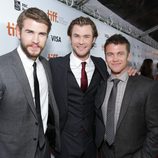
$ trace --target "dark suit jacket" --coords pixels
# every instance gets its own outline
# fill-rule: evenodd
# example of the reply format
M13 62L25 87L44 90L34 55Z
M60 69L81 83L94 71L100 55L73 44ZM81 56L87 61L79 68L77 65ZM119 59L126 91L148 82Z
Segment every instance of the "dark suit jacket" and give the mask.
M50 59L50 64L52 73L53 81L53 88L56 101L57 101L57 105L59 109L60 119L60 130L62 131L64 127L65 123L67 119L68 109L67 100L67 73L70 66L69 67L70 61L70 54L69 54L64 57L60 57L52 59ZM102 77L102 83L106 83L105 82L107 79L108 74L105 63L103 59L97 57L91 56L91 58L96 68L99 72ZM98 86L101 84L99 80L98 82ZM104 95L103 97L100 97L100 99L104 99Z
M114 144L111 148L111 152L112 150L114 154L114 156L110 156L110 149L108 145L104 145L103 151L104 149L106 156L106 158L156 158L157 155L158 157L158 82L156 81L151 80L142 76L135 76L133 77L129 77L124 96L122 103L120 114L116 130L115 140Z
M17 52L17 50L12 51L12 52L7 54L0 57L0 158L33 158L36 150L37 143L36 139L34 139L38 137L38 127L36 123L38 119L37 118L35 107L29 83L23 65ZM54 123L48 125L50 130L55 128L56 138L56 143L58 149L59 145L59 118L58 111L50 83L52 82L48 63L43 57L39 57L45 69L47 77L49 88L49 111L53 111L54 117Z

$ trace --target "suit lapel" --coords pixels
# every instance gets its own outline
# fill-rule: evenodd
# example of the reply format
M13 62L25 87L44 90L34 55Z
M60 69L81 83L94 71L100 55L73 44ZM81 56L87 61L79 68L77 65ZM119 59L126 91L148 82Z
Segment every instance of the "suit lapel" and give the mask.
M99 108L102 106L104 99L106 91L107 82L106 82L103 80L102 80L98 88L96 96L95 103L96 107Z
M48 84L48 88L49 94L48 93L49 97L48 95L49 99L49 104L54 113L56 119L59 119L58 111L56 103L52 89L52 83L51 85L52 82L51 73L50 69L48 65L48 63L45 63L48 61L45 61L45 59L40 58L40 60L45 70L46 75Z
M117 129L118 129L121 123L121 122L123 119L127 111L129 105L132 99L133 95L134 92L136 87L135 86L135 82L136 84L135 79L134 77L129 77L127 85L125 91L123 99L121 108L119 118L117 125Z
M66 58L63 58L64 60L61 71L61 75L66 77L63 78L66 78L62 81L61 85L62 89L62 94L66 108L67 110L67 100L68 102L67 95L68 95L67 92L68 94L67 90L68 92L67 86L68 82L67 84L68 78L68 71L71 70L70 67L70 54L69 54L64 57Z
M95 104L97 108L101 107L101 106L103 103L105 95L107 83L107 77L108 77L106 73L107 71L106 72L106 67L104 64L103 66L101 62L100 64L100 59L98 62L97 58L96 58L92 56L91 57L91 58L95 66L95 70L96 68L97 70L101 75L103 79L100 83L98 81L99 86L97 92L96 98L95 100Z
M33 113L36 118L37 118L36 113L35 106L33 100L32 93L31 91L29 82L24 69L23 65L19 56L17 52L18 51L14 51L12 54L13 57L12 64L13 65L12 68L14 71L17 77L17 78L21 84L21 88L22 87L26 98Z
M40 60L43 65L43 66L45 70L46 75L48 84L48 88L49 94L48 93L49 101L49 109L50 111L50 107L53 112L54 117L53 117L55 121L56 139L55 137L56 141L55 140L56 144L56 145L59 150L60 148L60 144L57 143L60 142L60 138L59 135L60 131L59 127L60 129L59 124L59 112L57 108L57 105L55 99L54 94L52 90L52 83L51 85L52 81L50 68L46 60L42 57L40 57Z
M95 66L95 67L99 72L104 80L107 81L107 77L109 77L107 75L109 74L106 74L107 70L106 69L106 65L102 65L102 63L100 63L100 60L96 60L98 59L92 56L91 57L91 58Z

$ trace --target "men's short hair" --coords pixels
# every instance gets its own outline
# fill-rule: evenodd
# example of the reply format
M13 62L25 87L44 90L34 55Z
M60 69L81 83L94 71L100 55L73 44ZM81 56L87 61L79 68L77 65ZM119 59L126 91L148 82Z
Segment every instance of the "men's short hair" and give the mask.
M118 45L119 44L125 44L128 52L130 52L130 44L128 40L123 36L120 34L115 34L113 35L107 39L104 45L104 48L105 52L106 50L107 45L112 44Z
M84 26L85 25L90 25L92 28L93 37L97 37L96 38L98 37L98 32L95 24L89 17L85 17L81 16L77 18L72 21L69 26L67 31L67 35L71 37L72 33L72 28L73 30L74 25Z
M23 11L19 16L17 20L17 25L20 29L20 31L23 27L23 24L24 20L30 18L28 19L32 19L36 21L37 22L42 23L48 26L47 34L48 33L49 33L51 29L51 25L52 25L50 20L46 13L40 9L39 8L31 7L33 8L29 8Z

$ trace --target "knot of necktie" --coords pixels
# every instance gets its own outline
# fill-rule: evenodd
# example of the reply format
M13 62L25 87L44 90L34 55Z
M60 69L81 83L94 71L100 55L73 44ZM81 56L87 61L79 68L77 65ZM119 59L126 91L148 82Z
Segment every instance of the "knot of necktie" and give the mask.
M34 69L36 69L37 63L35 61L33 64Z
M81 62L82 68L85 68L86 64L86 62Z
M118 86L117 85L120 81L121 80L116 78L112 80L114 85L114 86Z

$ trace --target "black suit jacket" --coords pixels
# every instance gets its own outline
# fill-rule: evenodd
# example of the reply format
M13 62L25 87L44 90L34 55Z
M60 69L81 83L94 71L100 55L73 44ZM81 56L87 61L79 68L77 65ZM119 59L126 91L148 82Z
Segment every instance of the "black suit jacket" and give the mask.
M53 81L53 87L55 98L57 102L58 110L59 108L60 120L60 130L62 131L64 127L65 123L67 119L68 110L67 99L67 73L69 69L70 59L70 54L69 54L64 57L61 57L50 59L50 65L52 73ZM105 63L103 59L97 57L91 56L91 58L95 66L95 67L99 72L102 77L102 83L105 83L106 79L107 81L108 74ZM104 99L104 95L103 97L99 97L101 101L102 100ZM100 84L98 80L98 82L98 87ZM97 107L97 102L96 105Z
M158 82L156 81L151 80L142 76L135 76L133 77L129 77L122 103L119 119L117 125L116 131L115 140L113 147L110 149L108 145L104 145L103 151L104 149L106 157L107 158L113 158L113 156L110 156L110 150L113 151L114 155L115 158L156 158L157 155L158 157Z

